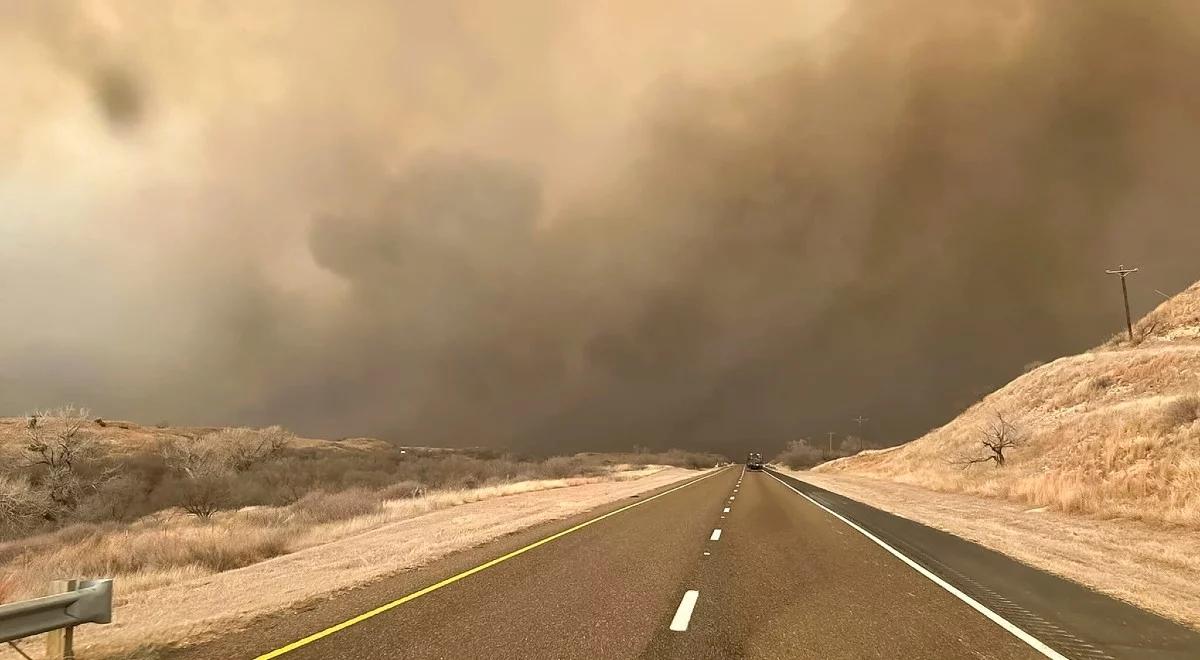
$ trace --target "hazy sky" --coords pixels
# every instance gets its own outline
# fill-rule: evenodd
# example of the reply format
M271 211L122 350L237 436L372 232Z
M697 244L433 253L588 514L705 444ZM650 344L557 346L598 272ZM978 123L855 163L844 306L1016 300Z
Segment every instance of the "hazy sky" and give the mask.
M895 443L941 423L1028 363L1098 344L1122 326L1118 286L1101 271L1122 261L1144 267L1131 283L1139 312L1200 277L1200 187L1193 181L1200 162L1200 9L1188 1L924 0L773 0L326 2L19 1L0 3L0 57L7 71L0 118L0 415L72 401L106 416L181 423L282 423L310 436L380 435L418 444L485 445L552 451L643 445L772 450L794 437L852 430L851 417L865 414L873 437Z

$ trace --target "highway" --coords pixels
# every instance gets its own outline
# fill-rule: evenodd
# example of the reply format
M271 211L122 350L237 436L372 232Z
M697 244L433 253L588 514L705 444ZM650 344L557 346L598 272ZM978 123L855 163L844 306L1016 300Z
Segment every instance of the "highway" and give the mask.
M1078 658L1200 658L1200 634L1064 580L1042 573L975 545L768 471L746 471L739 464L557 523L539 526L359 589L253 622L247 629L165 655L172 658L403 659L538 658L802 658Z

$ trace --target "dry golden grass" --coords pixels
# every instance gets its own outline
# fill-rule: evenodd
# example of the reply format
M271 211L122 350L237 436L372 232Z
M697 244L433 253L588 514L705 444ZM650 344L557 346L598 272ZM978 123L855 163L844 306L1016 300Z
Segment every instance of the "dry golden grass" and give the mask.
M1137 322L1134 327L1134 342L1130 342L1126 333L1120 331L1106 344L1104 348L1127 347L1175 341L1200 339L1200 282L1175 297L1162 304L1155 310Z
M1161 526L1200 527L1200 342L1194 339L1200 329L1200 288L1198 284L1149 315L1161 334L1135 348L1099 350L1054 361L1030 371L984 399L950 423L892 451L858 455L816 467L817 472L851 474L892 480L939 491L970 493L1068 513L1113 518L1130 518ZM990 464L962 465L963 459L981 457L980 432L998 411L1015 420L1026 436L1022 445L1009 451L1007 465L1000 469Z

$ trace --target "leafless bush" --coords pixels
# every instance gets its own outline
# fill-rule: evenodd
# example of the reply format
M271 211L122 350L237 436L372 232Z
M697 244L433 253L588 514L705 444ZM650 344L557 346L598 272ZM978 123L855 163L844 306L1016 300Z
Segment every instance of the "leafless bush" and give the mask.
M294 439L294 435L278 425L258 430L244 428L228 429L217 432L212 440L216 444L225 446L223 450L228 453L228 464L234 471L243 472L258 463L278 456L287 445Z
M394 483L379 490L378 495L379 499L385 500L408 499L418 497L426 492L426 488L418 482L409 480Z
M55 508L46 491L35 488L25 478L0 475L0 536L7 536L19 533L31 528L47 517Z
M175 436L165 441L162 452L165 462L181 477L181 483L175 485L173 493L179 506L196 517L207 518L231 504L239 484L236 475L247 471L259 464L279 455L292 439L292 434L277 426L261 430L242 428L226 429L201 436Z
M179 483L176 492L176 498L180 507L188 513L199 518L206 519L223 509L228 507L231 501L233 492L233 478L229 472L213 472L190 476Z
M121 473L94 486L86 498L82 499L74 515L75 519L85 521L123 521L135 514L145 512L144 508L138 508L147 495L144 483L136 475Z
M1137 347L1155 336L1162 324L1158 319L1147 317L1135 324L1132 330L1132 338L1127 331L1116 332L1104 346L1114 348L1122 346Z
M1131 345L1135 346L1139 346L1147 340L1155 336L1161 323L1156 319L1144 319L1141 323L1135 325Z
M581 458L560 456L549 458L542 462L539 472L544 476L550 478L565 478L575 476L586 476L598 473L598 467L585 465Z
M165 461L178 476L178 480L166 486L170 496L180 508L192 515L201 518L208 518L231 503L233 476L232 459L225 443L214 442L210 436L185 436L172 438L164 447L163 454Z
M996 467L1002 467L1006 464L1007 458L1005 452L1021 445L1025 440L1025 434L1023 428L1003 413L998 411L993 414L978 430L978 440L985 450L984 456L959 458L955 463L964 467L980 463L993 462Z
M320 491L309 493L291 505L292 510L314 523L321 523L345 520L359 516L377 512L381 509L381 499L379 495L365 489L357 488L335 493L328 493Z
M1173 400L1163 408L1161 420L1164 431L1170 431L1182 426L1191 424L1200 419L1200 395L1185 395Z

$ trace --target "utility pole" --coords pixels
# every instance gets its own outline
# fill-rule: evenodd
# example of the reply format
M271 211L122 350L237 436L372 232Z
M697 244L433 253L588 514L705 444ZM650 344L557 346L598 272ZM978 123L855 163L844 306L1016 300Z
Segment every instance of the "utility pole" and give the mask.
M832 456L832 439L835 434L835 431L830 431L826 434L828 434L828 453Z
M862 426L866 421L870 420L860 415L853 419L858 425L859 431L858 435L859 441L858 451L861 452L863 448L863 439Z
M1126 279L1128 275L1138 272L1139 268L1127 268L1122 264L1115 270L1105 270L1106 274L1120 276L1124 301L1124 305L1127 324L1127 328L1130 342L1132 343L1134 338L1133 336L1131 315L1129 301Z

